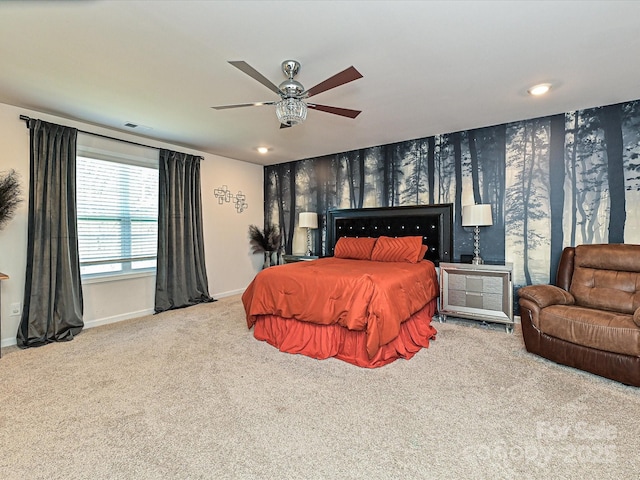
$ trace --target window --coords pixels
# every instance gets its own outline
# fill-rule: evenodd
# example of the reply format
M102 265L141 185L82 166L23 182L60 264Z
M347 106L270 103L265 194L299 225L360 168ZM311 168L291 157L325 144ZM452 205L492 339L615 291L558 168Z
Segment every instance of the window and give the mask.
M156 264L158 217L158 168L157 151L142 157L121 150L143 148L126 144L116 145L110 144L111 149L93 148L85 143L95 144L96 141L81 143L79 135L76 173L78 238L81 274L84 278L88 278L155 271ZM100 143L114 142L99 138Z

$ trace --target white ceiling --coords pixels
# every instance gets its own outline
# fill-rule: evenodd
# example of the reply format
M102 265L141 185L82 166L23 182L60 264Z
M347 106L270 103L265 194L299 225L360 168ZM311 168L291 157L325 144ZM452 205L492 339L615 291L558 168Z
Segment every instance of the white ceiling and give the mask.
M124 124L130 122L141 125L134 133L205 152L261 164L272 164L508 122L640 98L640 1L133 1L81 1L26 2L0 1L0 102L132 133ZM364 111L354 120L311 110L304 124L280 130L273 105L216 111L211 106L278 99L273 92L226 62L243 59L277 85L284 79L279 65L286 59L296 59L303 65L297 78L307 89L353 64L365 77L313 97L318 103ZM555 86L546 97L532 98L525 89L538 82L550 82ZM263 144L272 150L265 157L254 150Z

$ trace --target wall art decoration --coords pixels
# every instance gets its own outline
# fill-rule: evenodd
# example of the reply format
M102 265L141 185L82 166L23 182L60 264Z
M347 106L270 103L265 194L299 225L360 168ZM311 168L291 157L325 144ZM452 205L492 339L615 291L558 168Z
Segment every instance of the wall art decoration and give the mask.
M214 195L218 200L218 204L222 205L224 203L233 203L236 209L237 213L241 213L247 209L248 205L246 202L246 196L239 190L234 196L228 188L226 184L221 187L214 189Z

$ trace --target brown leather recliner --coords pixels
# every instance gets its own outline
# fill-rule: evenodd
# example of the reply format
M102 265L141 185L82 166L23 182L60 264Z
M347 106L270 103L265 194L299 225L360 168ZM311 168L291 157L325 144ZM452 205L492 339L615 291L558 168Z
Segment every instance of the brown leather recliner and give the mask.
M630 385L640 387L640 245L620 244L598 244L564 248L559 264L556 285L535 285L523 287L518 291L523 337L527 351L559 363L580 369Z

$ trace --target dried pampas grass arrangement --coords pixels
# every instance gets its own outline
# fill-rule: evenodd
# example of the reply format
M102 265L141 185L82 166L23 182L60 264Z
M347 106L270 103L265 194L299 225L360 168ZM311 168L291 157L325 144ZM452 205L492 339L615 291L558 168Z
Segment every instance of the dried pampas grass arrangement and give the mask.
M281 234L277 225L266 225L262 232L256 225L249 225L249 232L250 244L252 247L252 253L273 252L279 249L281 242Z
M19 177L15 170L12 170L5 175L0 174L0 229L1 231L14 216L18 206L21 201L21 190L19 181Z

